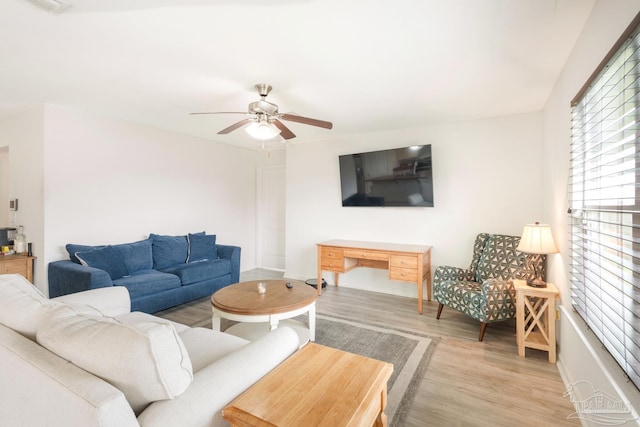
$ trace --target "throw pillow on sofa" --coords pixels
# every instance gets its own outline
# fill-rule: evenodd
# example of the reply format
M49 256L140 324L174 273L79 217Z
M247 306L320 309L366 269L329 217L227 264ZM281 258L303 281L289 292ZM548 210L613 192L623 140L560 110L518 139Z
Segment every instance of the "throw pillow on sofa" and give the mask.
M192 234L188 234L189 252L189 257L187 261L189 263L201 261L212 260L218 259L216 240L216 235L207 235L203 233Z
M151 239L146 239L134 242L110 245L119 252L123 259L129 275L139 271L153 269L152 246ZM78 253L82 253L105 248L108 245L100 245L94 246L70 243L65 246L71 261L82 264L76 255Z
M76 252L75 255L79 260L82 265L88 266L106 271L113 281L128 275L129 273L123 257L119 251L114 246L105 246L105 247L84 252Z
M37 342L51 351L110 383L123 392L134 411L138 413L153 401L169 399L181 394L188 388L193 378L191 361L183 343L173 326L167 321L144 321L126 324L110 317L84 314L76 308L65 305L52 310L44 316L37 333Z
M116 244L112 246L119 251L123 258L129 274L131 274L140 271L153 269L152 244L151 238L142 240L130 243Z
M90 245L74 244L70 243L65 245L65 247L69 255L70 260L78 264L81 264L80 260L74 255L78 252L87 252L92 250L104 248L107 245L102 245L94 246Z
M160 235L151 233L150 238L152 242L153 264L153 268L157 270L161 270L178 264L182 264L186 262L188 255L188 242L186 236L176 236Z

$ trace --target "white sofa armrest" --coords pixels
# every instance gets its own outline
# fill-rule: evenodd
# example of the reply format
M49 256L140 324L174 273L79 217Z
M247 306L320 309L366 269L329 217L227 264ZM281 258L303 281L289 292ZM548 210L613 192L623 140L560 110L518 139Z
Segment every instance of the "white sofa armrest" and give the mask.
M221 412L230 402L285 360L299 348L299 340L295 331L288 327L283 326L212 363L195 374L193 382L184 393L174 399L154 402L137 417L141 426L166 427L179 425L190 426L228 426L228 422L222 419Z
M127 289L122 286L112 286L114 287L99 288L65 295L60 297L52 298L52 301L59 301L68 304L81 304L90 306L100 311L107 316L117 316L131 311L131 305L130 296Z

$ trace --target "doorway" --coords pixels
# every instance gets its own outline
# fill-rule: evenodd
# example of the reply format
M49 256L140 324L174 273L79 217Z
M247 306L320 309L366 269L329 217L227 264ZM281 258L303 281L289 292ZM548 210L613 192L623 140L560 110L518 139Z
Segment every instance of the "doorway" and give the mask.
M271 166L267 167L259 167L257 171L257 235L256 249L257 257L256 262L258 268L262 268L281 271L285 271L285 219L286 215L285 166Z

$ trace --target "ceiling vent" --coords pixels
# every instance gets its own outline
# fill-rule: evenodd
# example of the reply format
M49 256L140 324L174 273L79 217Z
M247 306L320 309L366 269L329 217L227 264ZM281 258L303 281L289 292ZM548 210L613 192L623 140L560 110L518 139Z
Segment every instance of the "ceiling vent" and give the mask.
M71 4L63 0L26 0L30 3L50 13L55 14L59 14L63 12L71 6Z

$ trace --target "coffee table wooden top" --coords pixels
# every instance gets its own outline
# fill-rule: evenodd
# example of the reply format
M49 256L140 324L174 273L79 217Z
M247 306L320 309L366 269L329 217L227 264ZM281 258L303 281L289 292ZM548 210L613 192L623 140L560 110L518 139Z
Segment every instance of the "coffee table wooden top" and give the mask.
M242 394L223 410L223 417L235 426L359 426L377 424L386 425L386 418L383 412L386 402L386 390L387 382L393 370L392 364L312 343L309 343Z
M211 300L213 307L224 312L243 315L268 315L289 312L312 304L317 299L317 290L303 282L292 280L256 280L239 283L224 287L213 294ZM259 295L257 284L261 282L266 284L266 293ZM290 289L285 286L288 281L294 287Z

